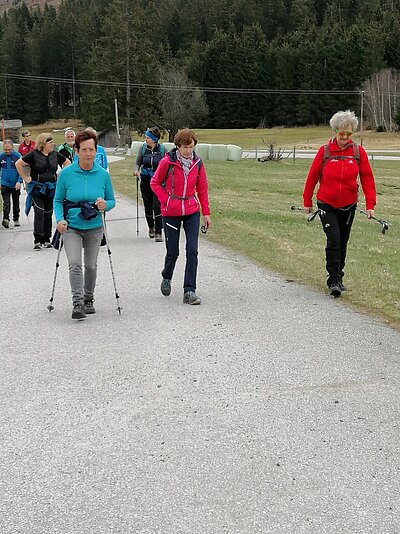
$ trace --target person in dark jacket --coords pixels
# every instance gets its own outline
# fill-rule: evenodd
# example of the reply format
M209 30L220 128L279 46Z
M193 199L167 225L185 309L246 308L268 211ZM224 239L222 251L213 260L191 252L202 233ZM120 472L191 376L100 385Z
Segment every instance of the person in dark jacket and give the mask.
M313 208L312 199L315 187L319 182L319 187L316 195L321 223L327 239L326 249L326 268L328 273L327 282L330 295L338 298L346 288L343 284L344 270L347 248L358 199L358 176L365 198L368 217L373 216L376 202L376 193L374 177L367 155L363 147L357 145L350 139L358 125L358 120L351 110L336 112L329 121L335 136L327 144L320 147L310 168L303 191L303 203L306 214L312 213Z
M134 176L140 177L140 188L144 206L146 219L148 225L150 238L155 238L155 242L162 242L162 223L160 203L157 197L153 192L150 186L150 181L165 153L163 145L159 143L161 133L157 127L147 128L145 135L145 142L142 148L139 152L134 167Z
M70 129L69 129L65 131L65 142L58 147L58 152L60 153L68 159L69 159L71 163L73 162L74 158L74 146L76 134L75 134L74 130Z
M20 212L20 191L22 180L19 175L15 165L16 161L20 158L20 154L15 151L14 152L12 140L7 139L3 141L3 151L0 155L1 179L1 193L3 200L3 217L2 224L4 228L9 228L11 205L11 199L12 197L14 227L20 226L19 218Z
M179 255L179 238L182 225L186 236L186 262L183 289L184 288L183 302L192 305L197 305L201 304L201 299L196 293L196 284L198 260L198 240L200 221L200 206L203 214L205 233L211 225L210 211L208 199L208 184L203 161L193 152L198 139L193 131L186 128L179 131L173 140L177 148L169 152L166 157L162 159L150 183L152 189L160 201L167 250L162 274L161 291L164 296L169 296L171 292L171 281L177 259Z
M25 212L28 216L32 204L34 209L34 250L39 250L43 248L51 248L51 243L53 204L53 200L57 178L57 173L58 167L63 167L70 165L70 161L54 149L54 140L51 134L46 133L42 133L37 138L35 151L29 153L16 162L16 167L21 178L28 184L27 189L28 194L26 199Z

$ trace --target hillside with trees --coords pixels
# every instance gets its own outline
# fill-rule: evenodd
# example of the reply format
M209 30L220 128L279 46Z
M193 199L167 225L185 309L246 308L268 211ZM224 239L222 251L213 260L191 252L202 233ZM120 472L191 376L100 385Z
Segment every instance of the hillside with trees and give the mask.
M189 5L183 0L63 0L57 10L51 6L33 10L22 4L4 14L0 23L1 50L0 114L6 118L20 118L25 123L38 123L54 117L77 117L101 130L114 124L114 99L118 100L120 124L139 131L151 124L158 124L172 135L183 124L199 127L226 128L288 126L325 124L335 110L351 108L364 115L372 127L385 130L396 129L399 122L400 16L400 0L196 0Z

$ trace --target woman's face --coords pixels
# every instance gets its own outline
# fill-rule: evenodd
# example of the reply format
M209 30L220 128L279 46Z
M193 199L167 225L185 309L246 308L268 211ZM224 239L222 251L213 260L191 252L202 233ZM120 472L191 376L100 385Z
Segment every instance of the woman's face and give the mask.
M344 149L349 142L353 133L353 127L350 125L348 125L344 128L339 128L336 132L336 138L338 146L342 149Z
M25 144L30 144L31 139L31 135L29 132L23 135L24 139L23 139Z
M192 142L188 145L182 145L178 147L180 153L184 158L188 159L192 156L195 145L195 143L192 139Z
M145 141L146 143L150 148L154 148L156 144L154 141L149 138L150 137L145 136Z
M55 143L53 139L49 139L46 143L44 147L43 152L48 154L49 153L53 150L54 150Z

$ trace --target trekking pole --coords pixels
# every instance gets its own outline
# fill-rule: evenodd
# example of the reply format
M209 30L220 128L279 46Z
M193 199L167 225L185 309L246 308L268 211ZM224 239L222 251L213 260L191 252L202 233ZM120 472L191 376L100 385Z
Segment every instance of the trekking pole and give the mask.
M138 191L139 187L139 178L137 175L136 180L136 222L136 229L137 237L139 234L139 207L138 205L139 195Z
M56 261L55 271L54 276L52 290L51 296L49 302L50 302L47 308L49 312L49 313L54 310L53 302L54 298L57 274L59 265L60 255L63 243L63 238L62 234L60 235L59 246Z
M103 227L103 231L106 243L107 250L110 266L113 283L115 295L117 302L117 310L120 315L121 315L121 308L119 304L119 295L116 286L115 276L114 271L111 255L111 251L109 245L109 240L106 228L105 221L105 212L101 210L102 223Z
M369 218L374 220L379 223L382 227L381 231L383 235L384 234L389 230L388 224L385 220L377 218L378 217L373 216L369 216L369 214L365 211L359 208L355 208L358 209L356 210L363 214Z
M310 213L307 217L307 222L309 222L313 221L316 217L318 215L324 216L326 213L325 211L319 208L315 211ZM292 211L298 210L299 211L303 211L304 209L303 207L299 206L292 205L291 208Z

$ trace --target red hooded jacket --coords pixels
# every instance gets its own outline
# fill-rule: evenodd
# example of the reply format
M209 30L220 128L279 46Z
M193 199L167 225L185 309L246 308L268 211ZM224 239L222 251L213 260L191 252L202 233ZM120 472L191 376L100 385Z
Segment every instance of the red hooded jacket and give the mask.
M316 199L335 208L339 208L356 203L358 199L358 187L357 177L359 176L366 203L366 210L374 209L376 202L376 193L374 177L367 155L363 147L359 146L360 165L354 157L353 143L352 141L342 150L335 139L329 141L329 148L330 158L324 162L324 146L320 147L313 161L306 180L303 193L304 207L312 207L312 199L317 182L320 181ZM351 156L344 159L336 159L334 156Z
M178 217L195 213L201 208L203 215L210 215L210 211L208 199L208 185L204 165L201 159L195 153L187 178L186 178L181 164L176 156L176 149L172 149L160 162L155 173L151 179L150 184L151 188L158 198L161 204L161 214L165 216Z

